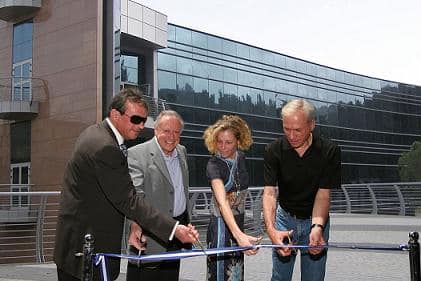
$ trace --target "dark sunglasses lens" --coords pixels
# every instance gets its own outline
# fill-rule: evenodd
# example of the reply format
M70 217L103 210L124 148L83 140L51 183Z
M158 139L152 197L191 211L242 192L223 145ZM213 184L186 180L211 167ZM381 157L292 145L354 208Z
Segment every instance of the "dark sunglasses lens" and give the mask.
M147 117L143 117L135 115L134 115L130 117L131 124L132 123L137 125L141 123L145 123L147 119Z

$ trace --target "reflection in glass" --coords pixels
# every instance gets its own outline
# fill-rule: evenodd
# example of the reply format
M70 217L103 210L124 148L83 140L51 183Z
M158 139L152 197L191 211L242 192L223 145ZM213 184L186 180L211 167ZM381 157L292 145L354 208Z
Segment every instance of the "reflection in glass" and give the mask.
M159 69L158 74L159 96L173 103L170 108L176 109L186 119L186 128L182 135L195 144L193 149L200 155L189 157L189 164L195 163L201 159L207 159L208 153L204 150L200 132L224 114L238 114L248 122L252 129L255 142L247 156L253 157L253 161L249 161L250 169L251 186L262 185L262 160L264 147L274 139L282 135L281 124L279 116L282 106L291 99L301 97L310 99L317 108L317 125L316 132L331 138L343 147L343 183L394 180L398 180L396 163L399 155L409 149L409 145L416 139L421 137L420 107L409 98L420 94L415 94L398 83L375 79L311 63L251 46L179 27L175 28L170 25L170 38L176 41L167 48L158 52ZM194 169L191 173L196 186L209 186L202 169ZM398 145L402 145L400 152L393 149ZM173 37L173 33L176 28L177 36ZM171 72L161 72L165 69Z

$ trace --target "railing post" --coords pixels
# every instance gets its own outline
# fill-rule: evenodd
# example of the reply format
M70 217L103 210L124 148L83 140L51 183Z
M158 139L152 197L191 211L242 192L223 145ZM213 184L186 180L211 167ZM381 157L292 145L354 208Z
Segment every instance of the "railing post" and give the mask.
M398 197L400 205L399 215L405 216L405 201L402 193L400 189L398 184L394 184L394 187L398 195Z
M350 197L346 189L346 186L345 185L341 185L341 188L345 197L346 203L346 213L352 213L352 207Z
M43 230L45 214L46 204L48 195L42 195L40 201L37 217L36 236L36 253L37 261L40 263L45 262L44 252L43 245Z
M410 238L408 243L409 249L410 272L411 277L411 281L421 281L420 268L420 245L418 241L419 237L419 236L418 232L410 232L409 234L409 238Z
M367 184L367 187L370 194L370 196L372 200L372 214L376 214L376 215L378 214L378 210L377 201L373 188L369 185L371 184Z
M91 281L93 276L93 267L92 258L94 250L94 238L92 234L86 234L85 237L85 242L83 248L82 279L82 281Z

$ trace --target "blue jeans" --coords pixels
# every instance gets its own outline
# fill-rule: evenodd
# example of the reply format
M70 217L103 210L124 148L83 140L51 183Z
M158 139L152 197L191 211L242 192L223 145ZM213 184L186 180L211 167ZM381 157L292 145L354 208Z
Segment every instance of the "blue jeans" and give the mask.
M275 225L277 229L282 231L287 230L294 230L292 239L294 244L303 245L308 245L309 241L310 228L312 223L311 218L307 219L298 219L288 213L279 206L278 207L276 213L276 221ZM309 254L307 249L300 250L301 258L301 281L324 281L325 269L327 257L327 249L317 256ZM274 248L272 255L273 268L272 269L272 281L291 281L296 257L296 253L294 253L287 257L283 257L277 254L276 250ZM328 218L323 235L327 244L329 237L329 230L330 224Z

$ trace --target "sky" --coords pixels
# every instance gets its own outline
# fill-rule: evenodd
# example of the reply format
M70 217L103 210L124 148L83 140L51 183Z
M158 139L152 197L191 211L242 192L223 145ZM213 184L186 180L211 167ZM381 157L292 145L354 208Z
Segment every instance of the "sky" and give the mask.
M249 0L141 0L142 4L167 15L169 22L219 36L313 62L348 71L373 77L421 86L421 0L261 0L257 1Z

